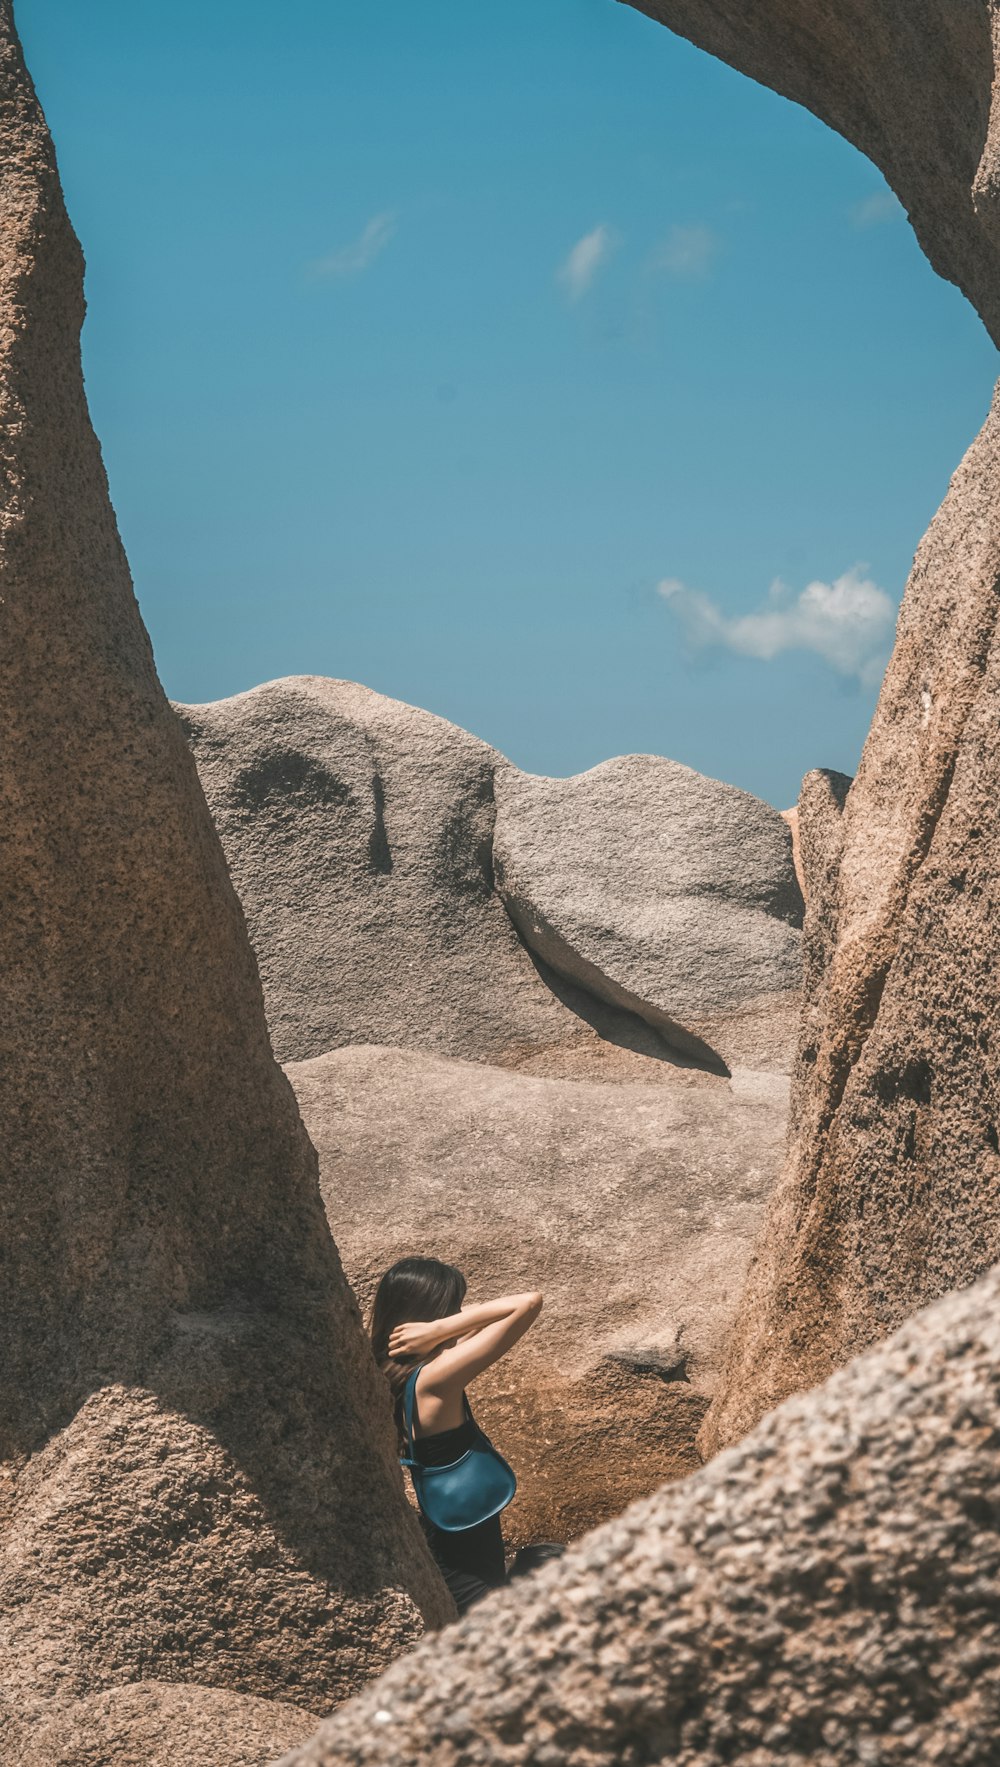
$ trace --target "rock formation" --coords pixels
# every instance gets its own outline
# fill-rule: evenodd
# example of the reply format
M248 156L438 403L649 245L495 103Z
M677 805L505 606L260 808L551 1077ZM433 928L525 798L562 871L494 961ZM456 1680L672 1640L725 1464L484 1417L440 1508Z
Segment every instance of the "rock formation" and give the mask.
M22 59L9 0L0 0L0 401L0 709L2 713L0 888L0 1122L0 1680L1 1754L56 1706L144 1677L212 1684L323 1710L451 1609L404 1502L386 1408L322 1212L315 1163L290 1088L271 1057L253 954L183 734L161 692L135 601L84 396L78 343L83 312L81 255L63 206L51 142Z
M709 1032L739 1065L787 1071L799 973L801 905L783 819L761 801L663 759L626 756L572 780L543 780L522 774L489 746L443 720L348 682L293 677L204 707L179 707L257 953L274 1047L281 1060L303 1060L348 1043L392 1044L523 1068L545 1055L550 1073L599 1069L610 1045L661 1058L672 1050L720 1065Z
M565 1559L490 1599L432 1644L424 1644L335 1716L284 1767L597 1767L669 1761L687 1767L780 1762L836 1767L859 1761L986 1767L995 1760L1000 1694L1000 1508L1000 1271L970 1291L944 1299L812 1394L788 1401L740 1444L682 1484L665 1487L580 1543Z
M320 1159L322 1189L346 1270L364 1308L369 1305L380 1273L396 1258L420 1249L439 1253L467 1272L473 1297L539 1285L547 1305L530 1337L475 1387L477 1412L518 1468L519 1494L504 1523L511 1544L539 1538L572 1539L670 1476L682 1476L700 1463L693 1443L715 1384L753 1241L780 1160L785 1116L784 1077L739 1070L731 1082L697 1070L671 1069L670 1084L555 1079L393 1048L346 1048L287 1068Z
M801 903L786 824L767 804L662 759L628 756L566 781L526 777L488 746L449 723L352 684L311 678L276 682L214 705L181 709L258 955L273 1038L287 1065L320 1160L323 1195L349 1279L366 1307L380 1274L396 1257L421 1250L461 1264L479 1295L539 1284L551 1297L538 1330L481 1390L480 1410L519 1468L520 1497L507 1519L512 1538L571 1537L698 1462L694 1441L712 1391L759 1217L779 1163L798 996Z
M275 682L210 706L180 708L257 954L274 1049L280 1060L301 1060L350 1042L413 1045L451 1055L499 1060L573 1038L579 1022L543 982L511 926L492 885L495 750L444 721L350 683L306 678Z
M501 895L527 946L565 978L647 1021L677 1047L710 1062L787 1072L793 1051L789 1001L799 990L802 906L782 817L760 800L664 758L633 756L609 761L573 779L538 779L509 768L497 775L496 871Z
M794 1093L789 1154L736 1329L728 1378L702 1434L706 1452L736 1437L785 1393L817 1380L933 1296L970 1281L1000 1257L1000 1097L995 1053L999 1036L995 801L1000 782L996 729L1000 682L996 637L1000 544L1000 408L995 401L916 557L902 607L896 643L856 781L843 803L816 781L808 782L799 819L808 896L806 1022ZM847 0L822 8L803 0L765 0L751 8L730 0L656 0L639 8L813 110L874 158L902 200L932 264L969 294L997 341L1000 167L992 37L1000 14L982 0L958 8L935 0Z
M29 1738L22 1752L7 1757L8 1767L140 1767L239 1767L264 1767L312 1734L316 1720L301 1709L284 1703L198 1686L145 1680L84 1698L39 1727Z

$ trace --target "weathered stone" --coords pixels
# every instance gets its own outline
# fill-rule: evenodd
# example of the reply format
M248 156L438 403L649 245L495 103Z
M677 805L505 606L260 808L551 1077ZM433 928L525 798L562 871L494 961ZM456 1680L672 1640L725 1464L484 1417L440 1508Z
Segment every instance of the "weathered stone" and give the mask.
M808 1001L786 1165L749 1279L725 1386L702 1439L707 1450L736 1435L788 1391L818 1379L935 1295L972 1280L1000 1256L1000 1163L995 1146L1000 1108L992 1047L1000 1024L996 984L997 868L991 811L1000 770L994 730L1000 685L994 638L1000 561L1000 420L996 404L918 552L900 618L897 643L856 780L848 794L829 856L807 850L808 807L803 803Z
M248 922L262 977L273 1045L280 1059L304 1059L349 1042L419 1044L445 1053L502 1059L521 1047L553 1043L571 1033L572 1016L544 985L512 929L492 887L495 750L447 722L351 683L302 678L275 682L210 706L179 708Z
M673 1052L718 1064L718 1053L663 1006L661 996L722 1042L740 1066L788 1068L798 998L800 901L786 833L776 812L743 793L656 757L625 757L569 781L525 777L485 744L445 721L351 683L302 678L276 682L210 706L179 707L249 923L264 982L272 1039L281 1059L304 1059L350 1042L407 1046L556 1074L638 1078ZM538 902L561 925L559 937L540 932Z
M634 1074L672 1049L718 1061L701 1036L670 1016L672 1006L721 1039L743 1066L787 1066L797 1003L799 902L787 835L776 812L749 796L666 761L630 756L568 782L527 778L483 742L439 718L347 682L295 677L226 700L180 710L248 921L260 968L274 1048L282 1060L306 1059L347 1043L393 1044L520 1067L542 1062L548 1072L602 1071L613 1046L612 1077ZM536 902L560 924L560 938L538 936ZM493 883L496 858L503 896L525 941L520 940Z
M0 0L0 713L4 733L0 777L0 1122L0 1682L11 1723L34 1725L49 1706L120 1681L161 1674L301 1701L320 1711L452 1610L403 1500L387 1411L322 1212L315 1163L288 1084L270 1055L260 990L241 915L180 727L162 695L134 597L84 396L79 353L83 263L62 200L51 142L22 59L9 0Z
M732 1081L693 1069L669 1068L670 1082L609 1084L538 1077L392 1048L346 1048L287 1068L320 1160L321 1186L348 1277L365 1308L385 1267L413 1252L441 1256L467 1272L473 1297L539 1287L547 1297L540 1321L518 1349L475 1385L476 1412L517 1469L520 1493L503 1521L511 1544L542 1538L569 1540L669 1477L684 1475L700 1463L693 1443L715 1383L752 1243L782 1152L787 1080L741 1070Z
M541 779L508 769L497 776L496 872L500 893L525 942L550 967L599 997L646 1019L675 1046L708 1061L787 1072L791 1064L800 973L801 899L793 867L790 834L779 813L751 795L661 757L633 756L614 759L571 779Z
M426 1643L328 1721L288 1767L630 1767L667 1760L688 1767L743 1763L846 1767L847 1762L947 1762L949 1767L988 1767L995 1761L1000 1699L1000 1271L976 1288L941 1301L813 1393L786 1402L741 1443L680 1485L666 1486L519 1586L495 1594L433 1644Z
M9 1767L223 1767L263 1767L309 1736L316 1725L312 1715L295 1706L232 1693L216 1688L144 1680L86 1697L40 1727L31 1737L23 1751L9 1759Z

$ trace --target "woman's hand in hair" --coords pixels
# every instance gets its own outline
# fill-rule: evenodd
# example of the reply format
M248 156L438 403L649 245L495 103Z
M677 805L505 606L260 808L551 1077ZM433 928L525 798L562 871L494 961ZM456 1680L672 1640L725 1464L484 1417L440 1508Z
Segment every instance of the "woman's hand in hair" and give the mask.
M417 1361L430 1354L453 1333L449 1322L448 1329L442 1330L443 1320L404 1323L396 1326L390 1334L388 1348L390 1357L398 1361Z

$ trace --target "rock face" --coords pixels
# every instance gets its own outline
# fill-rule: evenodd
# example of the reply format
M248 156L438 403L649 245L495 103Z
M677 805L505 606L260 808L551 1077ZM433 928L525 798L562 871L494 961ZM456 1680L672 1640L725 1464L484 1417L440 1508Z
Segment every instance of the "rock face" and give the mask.
M506 1520L511 1539L569 1538L698 1461L694 1440L713 1391L750 1246L779 1162L798 997L801 904L786 823L765 804L664 760L630 756L563 782L525 777L488 746L442 720L349 683L310 678L276 682L212 706L180 708L257 950L273 1039L287 1066L320 1158L323 1196L350 1281L366 1307L382 1272L400 1255L430 1252L462 1266L479 1295L541 1285L550 1301L533 1336L476 1395L483 1419L517 1467L521 1495Z
M1000 1098L994 1049L1000 1029L996 985L997 868L992 809L1000 773L995 727L1000 688L995 642L1000 552L1000 419L995 405L917 555L900 618L897 644L856 781L839 812L808 780L800 815L807 882L807 1020L795 1092L788 1160L741 1311L726 1388L705 1432L706 1449L731 1438L786 1392L822 1376L934 1295L971 1280L1000 1255Z
M794 1092L789 1156L741 1310L728 1376L701 1438L706 1451L732 1439L786 1393L816 1380L934 1296L971 1280L1000 1256L1000 1099L995 804L1000 776L996 731L1000 684L996 637L1000 542L1000 412L995 401L916 557L901 612L895 649L856 781L842 807L817 783L808 784L800 815L807 895L806 1024ZM994 41L1000 15L983 0L965 6L850 0L820 8L801 0L765 0L751 9L725 0L660 0L641 8L766 83L807 105L873 157L902 199L931 262L970 295L995 339L1000 339L998 225L1000 113L994 100Z
M398 1257L423 1249L458 1264L468 1275L472 1297L538 1286L547 1296L539 1323L521 1346L476 1386L476 1413L516 1466L520 1492L503 1523L509 1542L573 1538L671 1476L682 1476L700 1463L693 1442L715 1384L752 1243L781 1156L786 1085L782 1077L741 1071L731 1083L697 1070L673 1069L670 1084L557 1080L392 1048L346 1048L287 1068L319 1156L323 1193L350 1281L366 1309L382 1271Z
M0 776L0 989L0 1278L0 1714L33 1726L50 1708L111 1685L161 1673L324 1708L451 1610L403 1501L386 1410L322 1211L314 1159L287 1083L272 1059L251 949L183 735L161 692L133 594L84 397L79 358L83 263L62 202L51 143L20 53L9 0L0 0L0 389L0 706L4 736Z
M294 1706L211 1688L143 1680L82 1699L35 1732L21 1753L9 1759L9 1767L135 1767L141 1762L143 1767L263 1767L310 1735L316 1724L309 1714Z
M529 1767L613 1767L670 1761L696 1767L782 1762L838 1767L856 1761L941 1763L985 1767L995 1760L1000 1695L1000 1509L1000 1272L977 1287L940 1302L812 1394L787 1402L739 1445L679 1486L666 1487L586 1539L560 1562L492 1597L433 1645L425 1644L330 1720L285 1767Z
M1000 335L1000 111L994 80L994 44L1000 42L1000 19L988 0L843 0L820 6L809 0L691 0L625 0L630 4L753 78L807 107L876 162L907 210L923 250L938 273L959 286L977 308L998 344Z
M625 757L573 780L549 781L522 775L490 747L445 721L350 683L304 678L276 682L214 705L180 708L258 955L274 1046L281 1060L303 1060L347 1043L393 1044L522 1068L544 1059L547 1071L565 1073L605 1067L608 1045L661 1059L672 1051L720 1065L714 1036L740 1065L788 1070L798 983L801 906L786 828L776 811L743 793L653 757Z
M348 1042L413 1044L453 1055L508 1059L519 1050L568 1040L576 1028L574 1016L552 993L521 946L492 887L495 751L447 722L349 683L304 678L276 682L211 706L179 708L244 910L261 972L273 1044L279 1059L306 1059Z
M496 870L500 893L524 941L545 963L568 979L649 1022L675 1046L708 1061L788 1072L794 1023L787 1004L799 987L802 901L790 859L789 833L779 813L748 794L660 757L633 756L611 760L574 779L540 779L508 769L497 778Z

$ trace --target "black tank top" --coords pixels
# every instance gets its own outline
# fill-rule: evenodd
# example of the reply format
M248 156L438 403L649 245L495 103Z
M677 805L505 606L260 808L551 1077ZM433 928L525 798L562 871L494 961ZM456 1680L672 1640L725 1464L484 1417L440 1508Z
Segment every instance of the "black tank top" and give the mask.
M433 1555L457 1599L461 1611L465 1605L460 1593L467 1579L474 1579L490 1587L498 1587L506 1581L504 1545L499 1515L471 1528L449 1533L438 1529L421 1513L421 1523ZM456 1460L471 1447L475 1434L474 1423L468 1418L459 1426L443 1431L413 1437L413 1455L421 1464L431 1466L444 1465ZM414 1427L419 1425L419 1394L414 1388Z
M472 1445L475 1438L475 1428L470 1419L464 1419L462 1424L454 1428L415 1438L413 1444L414 1456L422 1465L437 1466L449 1464L462 1456ZM413 1408L416 1412L416 1394Z

